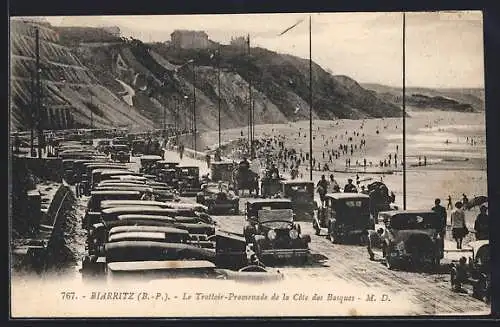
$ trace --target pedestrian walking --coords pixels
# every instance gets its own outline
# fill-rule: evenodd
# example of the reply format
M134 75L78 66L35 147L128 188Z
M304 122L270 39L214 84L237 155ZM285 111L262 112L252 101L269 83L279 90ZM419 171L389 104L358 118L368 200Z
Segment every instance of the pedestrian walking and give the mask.
M465 219L465 214L462 209L463 205L459 200L455 204L455 209L452 211L451 216L452 231L452 235L455 240L457 245L457 249L462 249L462 242L464 237L468 234L468 230L466 226Z
M442 250L444 250L444 240L446 231L447 221L447 214L446 209L442 206L440 205L441 201L438 197L436 200L435 198L435 206L431 209L437 214L439 221L439 228L438 232L440 237L441 242Z
M451 195L449 195L447 201L447 207L446 209L448 210L453 208Z

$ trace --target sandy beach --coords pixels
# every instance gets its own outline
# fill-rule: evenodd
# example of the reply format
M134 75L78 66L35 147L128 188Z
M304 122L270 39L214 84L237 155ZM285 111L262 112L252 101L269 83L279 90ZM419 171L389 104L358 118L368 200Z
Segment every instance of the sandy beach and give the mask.
M441 198L442 204L446 207L446 198L451 195L453 203L461 198L464 192L471 200L474 196L487 195L486 150L484 113L464 113L436 111L409 111L410 117L406 119L407 197L407 209L429 209L433 206L435 198ZM403 207L403 178L401 162L402 152L402 118L386 118L385 119L313 121L313 157L320 162L321 169L326 162L330 171L318 171L317 162L313 174L313 179L316 183L322 174L329 175L333 173L338 183L343 186L349 177L355 177L357 172L361 180L370 179L366 183L382 179L396 195L396 203ZM309 121L301 121L285 124L255 125L255 138L280 137L285 141L285 147L301 150L306 154L309 150ZM222 143L241 138L241 133L247 138L247 128L240 129L222 130ZM338 150L340 144L348 145L348 153L329 162L328 150ZM217 144L217 131L201 135L203 146ZM479 209L475 208L467 212L467 224L472 228ZM300 171L305 179L309 177L308 163L301 165ZM379 168L380 161L389 161L389 153L392 159L390 166ZM371 174L367 172L378 170L393 171L389 174ZM350 144L357 145L351 156L350 152ZM359 149L360 140L366 141L366 146ZM350 159L350 168L346 170L346 159ZM398 165L394 165L394 154L397 154ZM367 160L366 174L362 163ZM421 166L417 165L420 157Z

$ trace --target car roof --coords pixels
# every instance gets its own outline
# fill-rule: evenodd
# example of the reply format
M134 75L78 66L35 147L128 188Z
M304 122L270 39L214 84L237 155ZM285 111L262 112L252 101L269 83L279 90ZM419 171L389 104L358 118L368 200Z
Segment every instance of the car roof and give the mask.
M172 218L174 217L160 215L146 214L134 213L136 214L122 214L118 215L118 219L121 220L136 220L134 219L141 220L160 220L167 221L176 222L176 218Z
M132 231L128 232L123 232L115 233L109 236L109 240L110 242L115 241L120 241L128 239L136 239L159 240L165 240L166 234L163 232L159 232L139 231Z
M161 160L156 163L165 164L176 164L176 165L180 164L180 163L176 161Z
M162 160L163 158L163 157L156 155L144 155L140 157L140 160Z
M117 272L159 270L189 269L194 269L213 268L217 267L212 262L204 260L164 260L162 261L138 261L118 262L114 262L108 263L108 268L113 272Z
M392 216L390 217L400 214L435 214L435 212L431 210L393 210L389 211L382 211L378 213L381 214L386 215L388 216Z
M330 193L326 194L326 198L327 197L335 199L369 199L369 196L365 194L359 193L342 193L338 192L340 193Z
M280 198L276 199L249 199L248 198L247 203L251 204L264 203L291 203L291 200L289 199L285 199Z
M102 212L107 214L114 213L119 213L120 211L127 212L131 212L136 211L141 212L141 210L144 211L152 212L165 213L170 213L175 214L178 212L174 209L168 208L162 208L157 206L137 205L130 205L128 206L124 206L110 207L102 210Z
M284 184L310 184L314 185L314 182L306 180L282 180L281 183Z
M163 226L141 225L125 225L123 226L115 226L110 229L110 233L114 234L117 233L140 232L161 232L169 234L169 233L174 234L190 234L187 230L176 228L168 226Z
M133 195L139 195L140 193L139 191L123 190L93 190L95 191L91 191L91 195L103 195L114 194Z

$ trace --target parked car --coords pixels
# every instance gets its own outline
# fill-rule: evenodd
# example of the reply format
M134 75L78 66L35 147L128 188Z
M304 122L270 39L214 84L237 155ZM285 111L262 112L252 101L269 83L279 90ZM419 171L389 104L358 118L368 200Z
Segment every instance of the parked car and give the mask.
M322 228L326 228L328 236L332 243L340 243L354 240L358 242L363 243L366 239L366 231L374 228L374 222L370 215L369 206L369 196L361 193L330 193L325 196L325 207L319 208L317 216L313 221L313 228L315 229L316 235L320 234Z
M211 169L210 176L212 181L215 182L222 181L227 183L231 183L232 181L232 176L235 165L233 162L227 161L229 162L221 161L216 161L211 163L210 168Z
M112 161L116 161L122 163L130 163L130 150L128 145L113 145L110 150L110 157Z
M457 263L455 262L451 264L450 277L451 288L454 290L462 289L462 286L468 284L473 286L472 296L489 303L491 300L491 279L490 256L489 240L480 240L471 242L466 246L470 249L471 255L468 260L464 257Z
M308 257L309 251L308 245L311 240L310 235L302 235L300 226L294 222L294 215L291 201L287 199L252 199L247 201L246 208L247 223L243 230L243 234L248 244L251 244L256 255L261 261L266 262L271 259L289 259L294 258L305 261Z
M144 155L140 157L140 162L141 166L139 172L145 174L153 174L154 176L154 165L157 161L161 161L163 159L161 156L155 155Z
M391 211L379 212L378 222L374 229L382 228L384 230L383 237L384 241L382 245L385 249L386 259L386 264L389 269L401 267L405 264L409 264L413 267L421 267L429 264L434 268L440 265L440 261L444 256L444 249L439 235L440 227L440 222L438 216L434 211L402 210L395 210Z
M178 172L178 180L179 178L178 184L179 192L181 196L196 196L201 190L201 185L200 178L199 167L195 166L180 166L177 168Z
M201 191L196 196L196 202L207 206L209 213L229 213L238 214L239 210L239 197L235 195L234 191L232 191L226 183L221 182L217 183L209 183L201 185Z
M292 208L295 214L295 220L312 222L315 216L315 212L318 208L316 203L314 200L314 192L315 190L314 183L310 181L290 180L281 181L281 197L290 199L292 203Z
M241 281L275 282L283 279L283 275L279 272L271 271L265 268L252 265L242 268L238 271L231 271L227 269L221 269L216 266L217 254L213 251L181 243L167 243L147 241L122 241L105 244L97 255L85 256L82 261L82 275L85 280L103 279L107 281L120 280L129 278L133 280L150 280L152 286L164 284L163 278L196 278L219 279Z

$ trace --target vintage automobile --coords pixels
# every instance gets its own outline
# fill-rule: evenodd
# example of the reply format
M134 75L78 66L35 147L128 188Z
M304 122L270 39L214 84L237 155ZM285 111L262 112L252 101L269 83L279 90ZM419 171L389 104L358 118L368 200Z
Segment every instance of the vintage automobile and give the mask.
M292 203L292 208L295 214L295 221L305 221L312 222L315 217L315 212L318 208L316 203L314 200L314 192L315 190L314 183L310 181L290 180L285 180L281 182L281 197L290 199Z
M169 243L150 241L121 241L106 244L100 248L99 252L94 255L84 257L82 263L82 277L86 280L99 278L111 282L116 279L121 280L129 278L133 280L141 279L164 284L163 278L200 278L250 281L254 280L260 282L281 280L284 276L278 272L272 272L262 267L253 266L243 267L237 272L224 269L218 269L215 265L217 254L213 251L182 243Z
M136 191L125 191L109 190L107 191L92 191L88 200L87 207L82 223L83 228L87 228L94 223L100 220L101 212L102 208L101 207L102 202L106 200L136 200L140 199L140 192Z
M129 145L112 145L109 152L110 152L110 158L112 161L116 161L122 163L130 163L130 150L128 146Z
M141 173L154 175L155 169L155 163L164 159L160 156L156 155L144 155L140 157L140 162L141 166L139 172Z
M195 166L180 166L177 168L178 172L178 180L179 178L178 184L179 192L181 196L190 196L195 197L201 190L201 185L200 180L199 167Z
M97 151L102 153L109 154L109 150L111 145L111 140L107 139L102 139L104 140L99 140L97 143L97 148L96 146Z
M230 190L229 186L222 182L217 183L208 183L201 186L202 191L196 195L196 202L205 205L208 209L208 213L226 213L230 212L234 214L238 214L239 210L239 199L232 190Z
M106 159L102 158L94 158L92 159L87 159L89 160L84 159L76 160L73 162L73 166L72 170L73 174L73 180L75 183L79 183L83 181L86 177L86 165L97 163L106 164Z
M137 156L141 155L145 153L145 147L146 145L145 140L139 139L135 139L137 140L133 140L131 146L131 152L132 156Z
M444 256L444 248L439 236L440 223L436 213L434 211L402 210L394 210L392 211L379 212L378 222L374 229L382 228L384 230L383 237L384 241L382 245L385 249L386 259L386 264L389 269L393 269L401 267L405 264L410 264L413 268L429 266L436 269L439 265L441 260Z
M211 163L210 168L210 176L212 181L215 182L223 181L224 182L231 183L232 181L232 174L235 167L235 163L228 161L216 161Z
M196 214L188 214L188 212L199 213L207 213L207 207L203 205L199 204L184 203L170 202L157 201L137 200L111 200L109 201L104 201L101 203L101 207L104 208L120 206L139 205L156 206L164 208L175 209L180 213L186 215L196 216Z
M283 178L274 178L266 176L266 177L262 178L261 181L261 196L265 198L274 197L278 195L279 195L282 190L282 182L286 180Z
M369 206L369 196L364 194L356 193L328 193L325 197L325 207L319 208L316 217L313 221L313 228L315 229L316 235L320 235L321 229L326 227L328 236L332 243L340 243L352 241L363 243L366 239L366 231L374 228L374 222L370 215Z
M88 230L88 247L89 253L94 253L98 247L109 241L109 236L112 230L117 230L132 229L136 232L143 231L149 231L154 227L167 227L179 229L185 231L189 234L186 242L200 247L211 248L215 248L215 239L213 239L215 232L215 226L205 222L197 217L189 217L177 216L170 211L166 213L163 208L144 207L137 210L131 207L118 206L120 207L105 208L102 210L109 214L99 221L91 225ZM142 235L143 239L148 236Z
M161 169L158 174L158 180L165 183L171 187L172 188L178 188L178 181L179 183L178 174L178 169L172 168L168 169Z
M311 240L309 235L302 234L300 226L294 222L294 214L292 208L292 202L288 199L249 199L246 205L246 209L247 223L243 230L243 235L247 243L252 245L256 255L262 263L269 262L270 259L296 259L304 262L308 259L309 251L309 244Z
M128 138L124 137L116 137L112 139L112 145L129 145L129 141Z
M468 260L463 256L458 263L456 262L452 263L450 269L450 283L453 290L461 290L465 284L473 285L472 296L488 303L491 301L491 278L490 255L489 240L480 240L468 243L466 248L470 249L471 255Z
M92 167L90 178L90 187L93 188L98 185L101 181L108 179L110 179L110 176L112 176L134 174L133 172L123 167L112 167L111 165L105 168L98 168Z
M248 190L250 194L255 194L257 197L259 193L259 175L241 162L233 171L232 176L232 182L236 195L239 195L240 191Z

